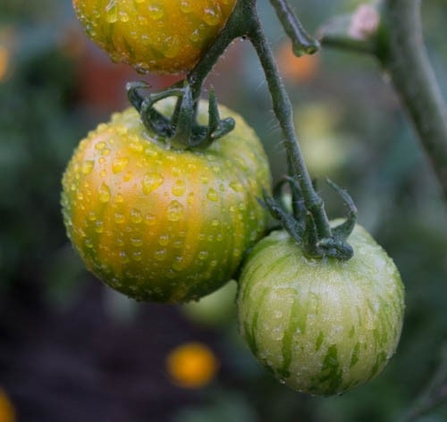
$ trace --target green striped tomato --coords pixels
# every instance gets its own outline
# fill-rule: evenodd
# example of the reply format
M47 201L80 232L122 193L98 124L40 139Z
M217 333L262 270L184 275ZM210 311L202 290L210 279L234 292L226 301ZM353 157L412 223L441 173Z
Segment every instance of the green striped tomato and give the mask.
M113 115L110 122L101 124L82 141L75 152L63 176L62 204L64 220L69 238L89 269L100 279L117 290L138 300L179 303L197 299L214 291L230 280L240 264L243 254L264 232L268 216L257 200L263 189L269 190L270 176L268 162L260 140L240 116L220 105L222 117L233 117L237 123L234 130L204 150L181 151L169 148L162 138L148 131L143 124L138 113L132 108ZM156 104L160 112L171 115L176 103L170 98ZM205 124L208 114L208 104L203 100L199 106L199 122Z
M279 380L293 389L315 395L327 395L340 394L373 378L381 372L397 348L403 322L404 308L404 288L396 266L386 253L363 228L357 225L348 240L354 250L354 258L342 262L334 259L310 260L304 256L301 249L285 231L275 231L258 243L247 257L239 282L238 301L238 314L240 329L252 352L262 364L269 368Z

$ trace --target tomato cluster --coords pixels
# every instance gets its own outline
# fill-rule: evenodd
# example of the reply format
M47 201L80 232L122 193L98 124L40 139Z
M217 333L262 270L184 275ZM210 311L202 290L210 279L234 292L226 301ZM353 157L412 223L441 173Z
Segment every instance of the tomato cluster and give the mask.
M271 179L268 161L259 139L242 117L220 105L224 119L234 118L236 129L221 131L216 102L198 101L191 96L187 112L182 108L189 101L175 100L166 91L154 101L136 97L135 107L113 115L109 122L101 124L79 144L63 176L62 209L68 236L89 270L111 287L137 300L177 304L199 299L217 290L238 274L237 306L240 330L256 358L284 383L296 390L319 395L339 394L364 383L379 374L395 351L401 332L404 310L404 289L398 272L392 260L364 229L347 221L335 227L332 235L317 239L312 250L333 252L309 257L301 240L316 237L309 231L302 234L305 219L312 222L310 210L299 211L295 195L301 189L291 183L294 213L292 218L269 196ZM88 35L116 61L125 62L144 72L163 73L189 72L199 62L224 26L236 5L236 0L90 0L72 0L75 10ZM206 134L207 144L185 143L182 149L169 141L180 130L181 134ZM268 210L282 221L286 230L274 231L264 238L268 217ZM337 245L348 246L355 254L350 260L337 259ZM353 230L348 239L342 232L349 226ZM191 314L203 312L192 308Z

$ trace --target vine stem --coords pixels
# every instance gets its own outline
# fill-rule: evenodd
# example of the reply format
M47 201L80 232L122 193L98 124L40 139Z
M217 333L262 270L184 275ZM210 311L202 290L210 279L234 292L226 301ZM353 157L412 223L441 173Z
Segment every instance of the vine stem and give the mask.
M284 86L271 49L266 39L258 13L255 0L239 0L225 27L216 41L208 51L204 57L188 76L193 92L194 100L198 101L203 82L215 63L235 38L248 38L254 47L264 70L272 100L275 115L283 132L288 162L288 172L290 176L296 179L301 189L305 206L314 220L319 239L332 237L332 231L325 210L323 201L314 188L302 155L296 134L293 119L292 105Z
M383 67L390 74L391 81L409 115L418 134L423 148L432 166L439 182L445 198L447 199L447 109L430 63L423 39L420 11L421 0L384 0L381 13L382 21L378 36L378 43L376 53Z
M272 100L274 112L277 119L283 132L288 161L289 170L288 173L298 181L304 201L305 207L311 214L314 220L319 238L328 238L332 236L331 230L324 206L324 202L316 192L314 188L300 149L294 125L292 107L290 100L284 86L270 47L265 37L261 22L254 6L251 14L250 12L251 22L250 30L248 36L256 51L264 70Z
M422 416L432 411L445 402L447 398L447 344L444 344L441 348L440 362L435 372L424 391L421 394L414 404L402 418L402 422L415 422Z

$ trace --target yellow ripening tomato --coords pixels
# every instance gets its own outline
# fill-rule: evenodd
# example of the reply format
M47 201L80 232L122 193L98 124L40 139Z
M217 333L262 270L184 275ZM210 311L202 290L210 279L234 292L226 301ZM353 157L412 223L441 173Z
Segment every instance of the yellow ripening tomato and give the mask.
M113 61L131 64L137 71L164 74L184 73L191 70L214 40L225 24L235 5L236 0L73 0L74 9L88 36L98 45L109 54Z
M173 149L158 135L146 129L137 111L131 108L112 116L111 121L100 125L81 142L68 165L63 177L62 201L64 221L70 239L89 269L100 279L117 290L138 300L175 303L181 303L196 300L218 289L230 280L239 266L244 254L264 233L268 217L266 210L257 202L264 189L270 190L270 173L267 157L258 137L239 115L221 106L222 117L233 117L236 122L235 129L206 148L186 151ZM158 111L171 116L176 103L172 97L157 103ZM203 124L208 117L208 102L200 101L198 119Z

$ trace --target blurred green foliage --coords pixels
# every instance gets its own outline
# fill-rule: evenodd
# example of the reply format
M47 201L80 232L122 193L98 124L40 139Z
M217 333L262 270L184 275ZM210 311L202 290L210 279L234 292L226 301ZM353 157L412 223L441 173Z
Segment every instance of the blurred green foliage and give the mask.
M395 421L407 411L429 379L440 357L441 346L447 341L447 207L443 202L435 179L395 95L374 60L340 51L322 50L316 74L304 81L285 80L295 109L298 135L309 157L316 148L322 161L313 158L311 168L321 179L328 175L351 193L359 209L359 221L368 228L396 261L407 289L406 319L399 351L382 375L368 385L344 396L324 399L308 397L292 392L275 381L254 362L238 336L235 319L230 317L226 325L204 327L175 308L168 311L149 305L140 305L106 292L89 299L89 306L100 308L115 330L123 330L123 323L136 328L145 314L143 336L149 339L168 315L174 328L166 333L160 354L154 353L150 341L144 345L147 359L157 359L177 342L200 336L212 342L222 362L221 372L214 385L200 393L186 392L181 394L172 386L163 390L167 404L163 414L157 420L146 416L132 420L221 421L284 421L299 420L320 422L365 421ZM0 80L0 332L8 335L0 338L0 382L10 394L24 421L38 421L43 401L37 390L24 393L22 381L13 371L24 371L11 355L20 350L25 354L33 351L34 343L25 334L29 320L20 315L23 309L36 321L42 313L51 317L42 321L43 326L70 314L74 306L82 306L90 286L100 286L84 269L68 243L61 220L59 202L61 174L76 144L105 114L81 96L83 56L78 52L87 50L112 70L113 66L84 39L74 19L70 1L48 0L38 2L3 0L0 4L0 46L5 70ZM275 180L283 174L285 158L280 134L272 114L270 100L257 59L246 41L233 47L211 78L222 101L243 114L260 135L270 156ZM443 0L422 4L427 45L443 91L447 93L447 49L443 34L447 13ZM312 33L333 15L353 10L361 1L291 1ZM273 47L278 48L285 38L267 2L258 2ZM319 183L331 217L344 215L343 206L323 182ZM422 420L434 422L447 420L447 409L443 406ZM77 332L66 329L66 336L54 341L68 342ZM136 339L128 345L135 349L144 348ZM92 406L91 400L86 399L75 406ZM87 342L79 353L91 353ZM57 390L47 389L46 394L56 396ZM140 79L138 75L129 73L129 78ZM33 301L41 305L36 310Z

